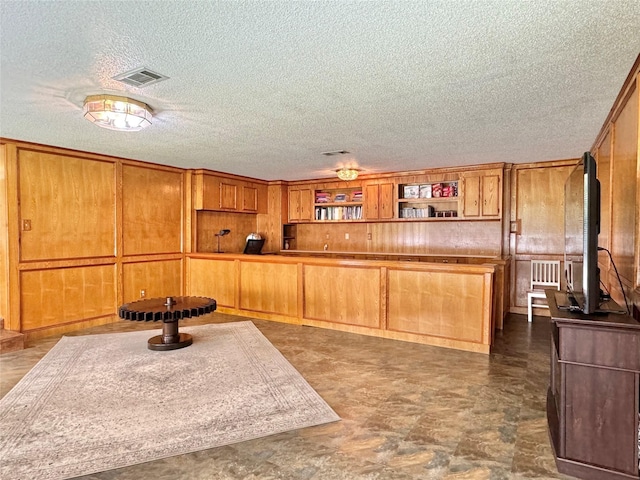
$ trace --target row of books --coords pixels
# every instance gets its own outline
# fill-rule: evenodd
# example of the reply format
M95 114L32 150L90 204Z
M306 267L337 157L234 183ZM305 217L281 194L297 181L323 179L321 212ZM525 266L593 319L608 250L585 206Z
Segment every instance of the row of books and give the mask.
M457 197L458 195L458 182L451 182L449 183L440 183L420 185L405 185L403 189L403 198L408 199L426 198Z
M347 206L345 207L315 207L315 220L358 220L362 219L362 206Z
M317 191L315 194L315 203L329 203L334 202L338 203L343 202L362 202L362 190L353 191L350 196L346 193L336 193L332 199L330 192Z
M453 210L440 211L436 211L433 206L427 206L427 208L401 208L401 218L423 218L446 217L457 217L457 211Z

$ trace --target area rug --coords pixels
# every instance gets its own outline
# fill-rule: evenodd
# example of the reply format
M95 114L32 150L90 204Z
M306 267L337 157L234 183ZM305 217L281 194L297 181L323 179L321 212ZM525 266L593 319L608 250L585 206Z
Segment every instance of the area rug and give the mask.
M0 401L0 476L3 480L20 479L64 479L136 464L339 420L337 415L295 369L249 320L241 322L180 328L193 336L193 345L174 351L150 351L146 341L157 332L148 330L128 333L63 337L37 365Z

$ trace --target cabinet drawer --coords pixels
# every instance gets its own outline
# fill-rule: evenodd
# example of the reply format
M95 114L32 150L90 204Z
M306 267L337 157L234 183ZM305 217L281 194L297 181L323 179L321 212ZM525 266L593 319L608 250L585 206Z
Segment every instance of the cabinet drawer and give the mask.
M559 330L560 360L566 362L572 362L607 367L625 369L640 372L640 337L637 330L626 330L618 329L607 331L607 330L573 326L569 328L560 326Z

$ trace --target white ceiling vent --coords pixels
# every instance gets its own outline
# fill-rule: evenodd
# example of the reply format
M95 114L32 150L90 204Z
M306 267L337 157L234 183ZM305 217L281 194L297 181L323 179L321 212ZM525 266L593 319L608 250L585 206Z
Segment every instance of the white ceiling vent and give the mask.
M169 77L154 72L147 68L143 67L112 77L114 79L134 87L141 88L168 79Z

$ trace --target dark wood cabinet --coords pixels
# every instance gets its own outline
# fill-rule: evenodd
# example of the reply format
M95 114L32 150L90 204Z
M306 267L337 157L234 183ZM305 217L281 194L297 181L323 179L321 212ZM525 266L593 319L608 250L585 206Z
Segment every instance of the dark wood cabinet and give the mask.
M558 310L553 292L548 292L547 299L550 307L552 324L550 385L547 396L547 418L558 471L580 478L597 480L618 479L640 479L638 454L640 379L640 323L626 315L582 315Z

